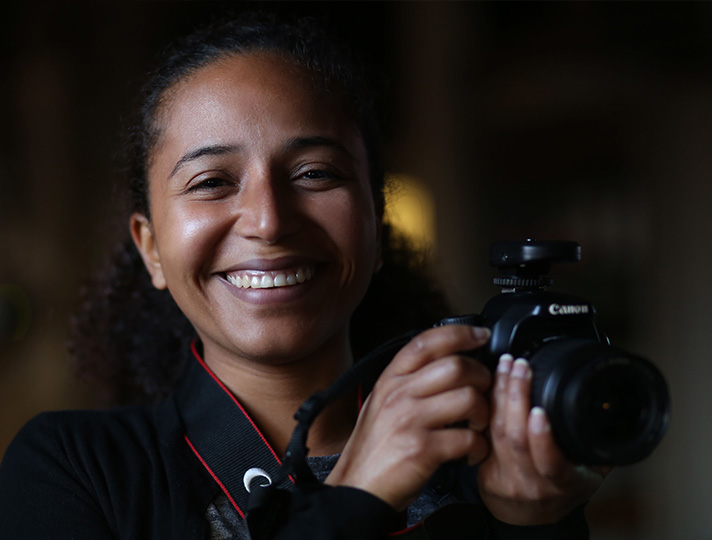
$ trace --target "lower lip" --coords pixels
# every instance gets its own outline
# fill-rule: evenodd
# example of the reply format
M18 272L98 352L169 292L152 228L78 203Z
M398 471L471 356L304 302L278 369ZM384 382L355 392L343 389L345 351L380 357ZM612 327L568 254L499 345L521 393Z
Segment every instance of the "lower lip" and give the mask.
M296 300L309 293L313 287L316 276L309 280L298 284L288 286L259 289L247 288L240 288L231 283L224 277L220 275L220 280L227 288L230 293L237 298L248 303L265 305L268 304L284 304Z

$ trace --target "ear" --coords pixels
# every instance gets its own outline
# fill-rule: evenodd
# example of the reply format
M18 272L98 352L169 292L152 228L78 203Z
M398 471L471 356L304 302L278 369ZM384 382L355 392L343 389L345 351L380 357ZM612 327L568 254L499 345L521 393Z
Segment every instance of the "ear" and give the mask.
M130 232L133 240L140 253L144 263L151 277L153 285L158 289L166 289L167 285L160 261L160 256L157 249L153 230L150 222L147 217L139 213L134 213L130 219Z

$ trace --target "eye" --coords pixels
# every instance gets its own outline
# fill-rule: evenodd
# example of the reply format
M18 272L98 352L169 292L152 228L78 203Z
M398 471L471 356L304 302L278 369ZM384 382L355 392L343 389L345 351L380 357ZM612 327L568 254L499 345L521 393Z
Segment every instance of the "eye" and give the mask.
M341 175L331 169L323 168L311 168L298 173L297 174L293 181L302 187L309 189L327 189L337 184L341 179Z
M323 170L316 169L312 169L305 172L300 175L300 177L310 180L317 180L327 178L331 178L332 176L331 174Z
M195 200L202 201L215 201L228 198L235 190L236 184L229 175L216 173L208 173L195 176L184 189L183 194Z
M206 176L201 178L197 178L192 181L186 189L186 193L212 197L218 196L226 190L234 187L234 182L226 178L219 176Z
M212 177L210 178L204 179L197 182L190 186L188 190L189 191L209 190L225 186L228 182L222 178Z
M327 172L320 169L311 169L302 173L301 173L297 179L303 178L305 180L324 180L328 178L333 178L333 175Z

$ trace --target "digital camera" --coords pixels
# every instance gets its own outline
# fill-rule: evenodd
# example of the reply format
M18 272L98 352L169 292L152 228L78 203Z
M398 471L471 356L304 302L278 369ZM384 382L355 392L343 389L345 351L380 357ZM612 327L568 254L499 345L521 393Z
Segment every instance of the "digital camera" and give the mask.
M550 421L554 437L562 451L575 463L617 465L631 464L648 456L663 437L669 423L670 403L667 385L661 373L650 361L610 345L608 338L598 329L594 321L595 310L592 303L574 296L546 290L553 281L545 276L554 262L579 262L581 250L576 242L525 240L527 241L493 243L490 253L490 264L498 268L501 275L493 280L503 291L488 302L480 314L448 318L438 324L468 324L488 327L492 333L490 341L475 356L493 371L500 356L505 353L528 359L533 372L531 396L531 405L543 407Z

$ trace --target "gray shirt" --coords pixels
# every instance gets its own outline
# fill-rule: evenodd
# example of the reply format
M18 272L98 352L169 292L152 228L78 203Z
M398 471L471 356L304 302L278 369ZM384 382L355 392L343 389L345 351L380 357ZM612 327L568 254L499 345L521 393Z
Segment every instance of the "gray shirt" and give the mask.
M210 524L211 540L250 540L246 525L232 505L225 494L222 493L215 498L206 511L206 518ZM437 505L431 493L425 492L407 509L407 527L416 524L433 511ZM323 482L329 474L337 462L339 455L308 457L307 462L317 478Z

